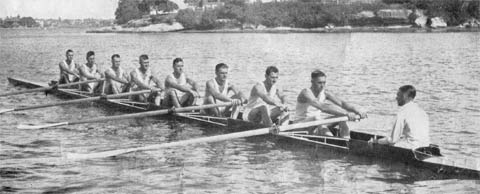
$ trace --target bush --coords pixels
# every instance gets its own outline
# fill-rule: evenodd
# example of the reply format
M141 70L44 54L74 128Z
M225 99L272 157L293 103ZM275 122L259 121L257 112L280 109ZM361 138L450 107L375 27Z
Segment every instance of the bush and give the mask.
M204 29L204 30L208 29L212 29L216 28L216 24L217 16L215 10L210 10L203 12L203 13L201 17L199 25L196 27L199 29Z
M192 29L199 25L200 21L201 13L198 13L191 9L183 9L185 10L180 10L177 14L175 18L176 21L182 24L185 29Z
M115 12L115 17L117 25L118 24L124 24L131 20L135 19L139 19L143 16L141 12L138 8L138 4L141 2L138 0L120 0L118 4L118 6Z

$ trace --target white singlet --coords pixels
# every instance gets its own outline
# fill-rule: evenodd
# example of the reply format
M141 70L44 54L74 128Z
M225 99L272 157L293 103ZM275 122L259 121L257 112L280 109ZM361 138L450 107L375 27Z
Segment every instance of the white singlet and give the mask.
M248 103L244 108L243 114L242 116L243 120L249 121L248 120L248 116L251 110L260 106L265 105L270 106L265 102L257 95L253 96L252 93L249 98ZM277 90L277 84L273 84L269 91L267 91L267 95L273 99L275 97ZM266 88L263 82L259 82L263 87L263 88L267 89ZM270 110L270 108L267 109Z
M75 78L75 76L65 72L60 68L60 78L64 77L68 79L67 81L69 82L73 82ZM66 60L64 61L63 62L67 68L71 71L78 73L77 67L78 68L75 64L76 63L72 60L70 64L67 63Z
M214 84L214 89L218 92L226 96L228 95L228 78L225 82L224 87L222 91L220 91L220 87L217 82L215 78L212 80ZM207 104L205 103L210 96L212 97L215 103L216 103L216 100L211 93L207 90L205 91L204 104ZM224 112L225 108L226 107L220 107L218 108L219 112Z
M297 102L295 112L295 122L304 122L317 120L324 119L325 117L332 116L321 112L322 111L312 106L308 103L303 103ZM322 90L316 97L316 101L320 103L324 103L326 99L325 90ZM312 93L312 95L314 95L310 88L306 88L305 90Z

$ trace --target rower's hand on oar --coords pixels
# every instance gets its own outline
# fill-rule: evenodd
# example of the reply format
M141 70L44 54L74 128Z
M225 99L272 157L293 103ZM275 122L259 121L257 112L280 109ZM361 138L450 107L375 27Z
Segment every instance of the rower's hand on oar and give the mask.
M233 104L231 105L238 106L242 105L242 101L239 99L232 99L231 103Z
M369 117L368 116L367 112L359 112L358 114L360 117L360 119L364 119Z
M198 92L194 90L190 90L189 93L195 98L200 98L200 96Z
M349 121L354 121L358 120L357 114L352 112L349 112L345 115L348 117Z

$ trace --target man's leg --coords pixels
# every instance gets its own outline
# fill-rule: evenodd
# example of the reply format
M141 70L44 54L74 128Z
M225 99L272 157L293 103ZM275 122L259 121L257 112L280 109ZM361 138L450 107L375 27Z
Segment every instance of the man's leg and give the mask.
M179 98L178 99L180 106L185 107L190 106L194 104L196 99L195 98L192 94L188 93L185 93L184 95Z
M340 122L339 124L340 132L339 136L343 138L350 138L350 133L349 128L347 124L347 122Z
M163 100L164 105L163 106L167 108L176 107L176 108L181 107L178 99L176 91L174 89L170 89L166 91L164 101Z
M289 113L281 110L279 107L276 107L270 110L270 116L271 120L279 125L281 125L288 124L289 118Z
M217 108L210 108L208 109L204 109L204 112L208 115L216 116L220 116ZM204 104L205 105L210 104L214 104L215 102L214 98L211 96L209 96L209 97L205 99Z
M269 111L267 107L268 106L263 105L261 106L260 106L251 110L248 116L248 120L257 123L262 123L265 125L270 126L273 124L271 119L269 115ZM258 118L260 117L261 119Z

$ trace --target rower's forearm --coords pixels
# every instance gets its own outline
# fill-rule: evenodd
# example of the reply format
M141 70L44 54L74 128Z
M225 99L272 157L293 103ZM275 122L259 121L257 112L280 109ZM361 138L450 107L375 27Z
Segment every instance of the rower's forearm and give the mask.
M348 111L353 112L357 114L360 114L360 111L354 106L350 104L345 102L342 107L343 108Z

